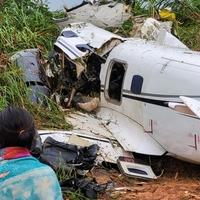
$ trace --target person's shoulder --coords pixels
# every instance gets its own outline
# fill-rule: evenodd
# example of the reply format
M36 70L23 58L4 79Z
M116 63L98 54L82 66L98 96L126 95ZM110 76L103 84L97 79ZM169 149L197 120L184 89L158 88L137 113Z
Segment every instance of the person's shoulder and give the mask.
M56 177L56 173L55 172L49 165L39 162L40 163L40 167L42 171L46 173L55 177Z

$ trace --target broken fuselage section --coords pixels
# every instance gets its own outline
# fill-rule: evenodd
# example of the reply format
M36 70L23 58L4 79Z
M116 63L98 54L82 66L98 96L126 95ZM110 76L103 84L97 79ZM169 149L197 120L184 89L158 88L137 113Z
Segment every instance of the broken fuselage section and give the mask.
M135 38L125 39L89 24L83 23L75 23L68 28L64 29L55 44L55 48L60 50L59 55L64 54L65 59L75 64L76 68L76 77L78 81L83 73L89 73L88 66L84 59L100 62L93 64L93 69L98 69L96 74L100 73L99 83L102 87L97 92L101 91L100 102L96 115L117 140L126 151L159 156L163 155L167 153L178 158L192 162L200 163L199 155L198 132L200 127L199 116L192 112L186 111L194 108L190 105L182 101L181 96L198 99L200 95L198 87L200 78L199 76L200 68L200 54L190 50L182 44L173 36L168 33L163 34L159 41L148 41ZM188 109L175 109L171 104L180 104ZM85 66L83 70L77 70L80 62L83 62L82 67ZM68 98L68 104L72 98L73 95ZM89 88L92 89L92 82Z
M86 111L91 111L97 108L100 100L100 88L101 90L100 75L101 66L106 60L107 56L111 50L123 40L120 36L110 33L90 24L81 23L83 24L74 24L69 28L65 28L61 33L54 45L54 51L48 66L47 65L48 72L46 73L48 86L53 89L53 93L63 98L60 102L62 106L66 108L72 106L70 105L76 106Z

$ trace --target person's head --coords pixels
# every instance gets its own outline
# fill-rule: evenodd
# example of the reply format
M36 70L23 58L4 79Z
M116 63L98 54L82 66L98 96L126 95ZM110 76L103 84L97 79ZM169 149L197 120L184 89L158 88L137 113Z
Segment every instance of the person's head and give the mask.
M30 149L32 142L36 132L34 122L32 117L29 112L22 108L16 107L7 107L6 109L0 112L0 148L11 147L16 147L16 146L29 148Z

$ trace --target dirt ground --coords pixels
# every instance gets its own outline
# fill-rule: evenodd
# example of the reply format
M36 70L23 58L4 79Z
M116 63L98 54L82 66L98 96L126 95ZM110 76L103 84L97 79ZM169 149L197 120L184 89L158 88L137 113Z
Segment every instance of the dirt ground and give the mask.
M151 181L147 181L131 178L125 177L116 170L110 170L98 168L95 169L91 172L93 177L95 177L98 183L105 183L108 181L115 181L115 187L112 191L108 191L98 197L101 200L106 199L129 200L182 200L196 200L200 199L200 166L187 163L170 158L166 158L164 162L163 173L161 177L156 180Z

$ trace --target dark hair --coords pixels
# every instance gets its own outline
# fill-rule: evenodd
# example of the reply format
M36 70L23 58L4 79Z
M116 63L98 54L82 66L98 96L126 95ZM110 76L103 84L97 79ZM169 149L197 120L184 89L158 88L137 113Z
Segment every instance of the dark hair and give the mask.
M30 113L25 110L25 109L17 107L7 107L6 109L1 112L0 113L0 148L9 147L15 146L26 147L30 149L35 133L36 134L34 122L32 117Z

